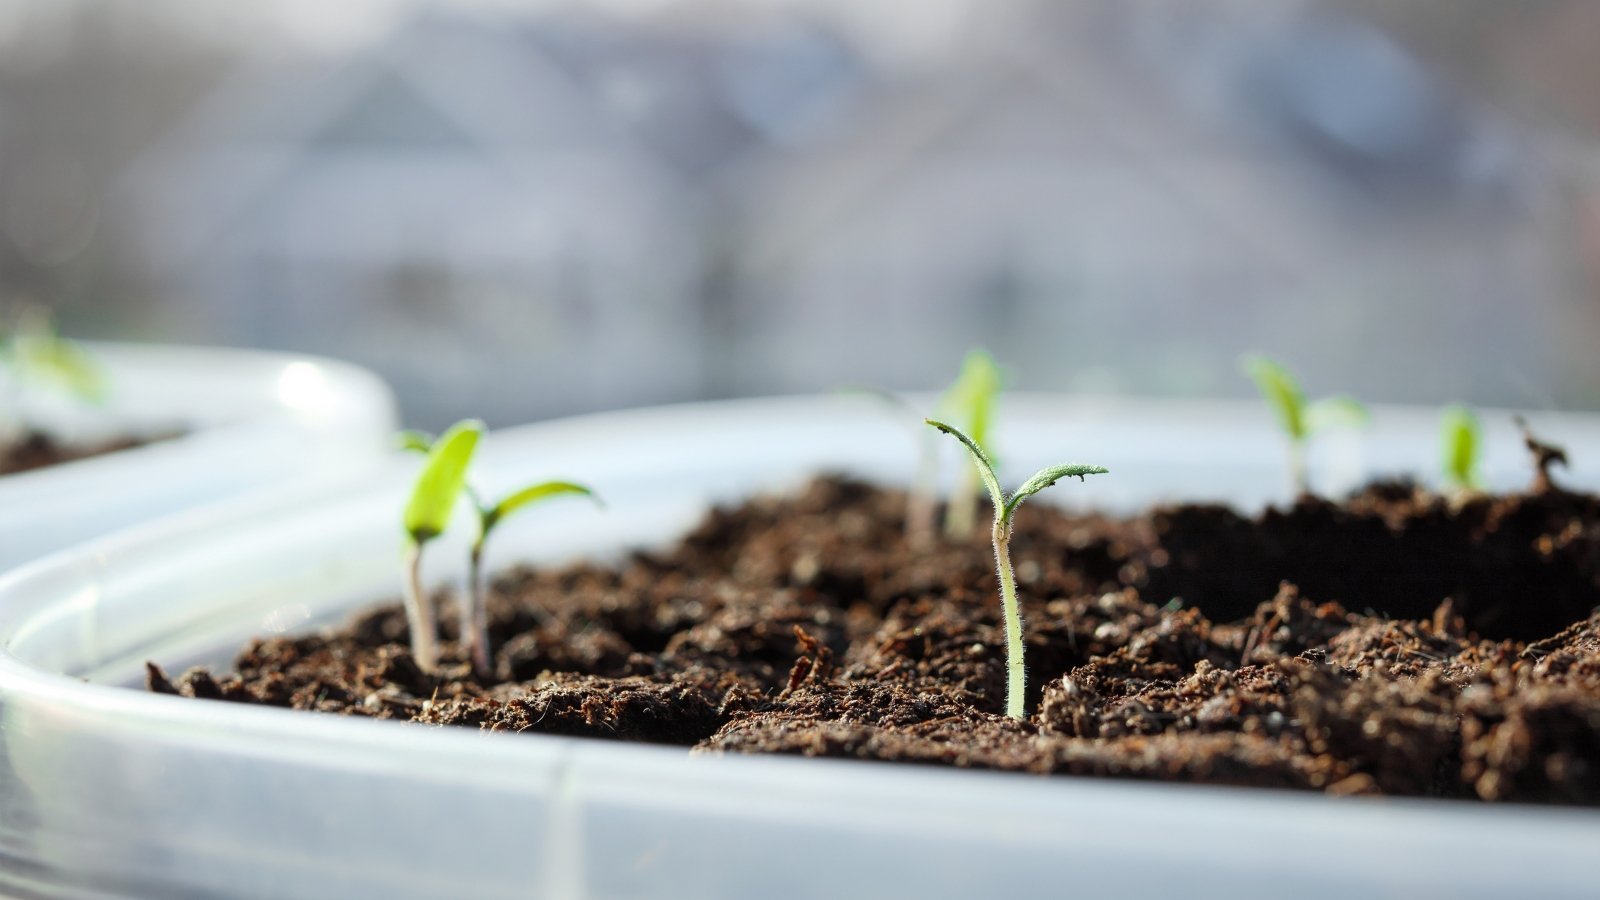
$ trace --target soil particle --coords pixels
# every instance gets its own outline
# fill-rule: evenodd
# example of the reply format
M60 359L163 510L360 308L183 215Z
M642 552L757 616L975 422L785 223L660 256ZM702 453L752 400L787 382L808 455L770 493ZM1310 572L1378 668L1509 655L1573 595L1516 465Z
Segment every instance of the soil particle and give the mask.
M459 697L440 703L430 703L416 716L417 721L442 725L469 725L493 731L526 732L682 745L693 744L710 736L722 724L724 699L741 692L741 687L709 673L689 674L667 680L631 676L609 679L586 675L552 674L510 691L496 690L487 697Z
M440 597L446 652L437 676L420 672L406 647L406 619L397 604L364 611L336 632L252 641L227 675L191 670L174 679L151 665L148 686L158 692L448 726L673 744L704 753L765 752L1008 770L1303 789L1339 793L1600 805L1600 501L1549 486L1528 494L1444 499L1405 484L1378 484L1340 502L1304 496L1291 507L1250 517L1218 506L1167 506L1128 520L1031 504L1012 542L1026 624L1031 719L1002 717L1006 663L987 532L921 549L904 540L905 495L845 479L825 478L790 496L766 496L712 512L675 547L602 564L508 571L496 580L488 608L498 676L481 683L455 646L450 601Z

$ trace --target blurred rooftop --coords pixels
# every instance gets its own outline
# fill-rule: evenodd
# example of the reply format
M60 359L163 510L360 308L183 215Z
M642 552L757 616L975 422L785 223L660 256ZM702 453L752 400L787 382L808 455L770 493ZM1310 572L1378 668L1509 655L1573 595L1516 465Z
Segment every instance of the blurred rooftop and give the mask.
M49 301L75 334L280 347L335 354L375 367L397 384L411 420L431 426L470 412L502 425L567 412L700 397L828 389L848 382L927 388L948 379L963 348L985 343L1015 370L1019 387L1191 395L1246 393L1234 359L1258 349L1289 360L1315 389L1349 389L1371 399L1599 408L1600 217L1595 58L1574 34L1595 34L1600 18L1589 3L1301 2L973 2L446 2L0 2L0 293Z

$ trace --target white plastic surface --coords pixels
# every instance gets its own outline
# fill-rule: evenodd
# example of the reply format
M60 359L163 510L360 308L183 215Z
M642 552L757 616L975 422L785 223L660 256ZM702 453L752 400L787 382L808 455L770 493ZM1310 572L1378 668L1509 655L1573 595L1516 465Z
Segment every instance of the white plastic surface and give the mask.
M86 345L107 371L110 395L105 405L90 407L47 394L33 398L26 414L50 431L73 439L94 440L130 434L152 436L179 431L180 437L52 467L0 477L0 571L55 550L137 523L201 504L294 480L348 478L383 453L396 422L393 400L384 384L366 370L332 360L234 349L91 343Z
M0 867L14 892L94 896L715 898L856 897L1520 897L1593 895L1600 815L1593 811L1367 799L793 759L691 756L679 749L435 729L150 695L118 686L137 681L146 658L176 670L196 661L223 663L249 634L304 628L397 593L397 507L415 461L397 460L365 486L308 506L293 496L186 515L0 577ZM500 557L554 560L668 541L714 501L793 484L822 468L896 480L913 467L913 432L869 401L834 398L724 403L599 416L523 428L493 436L481 472L487 482L559 475L592 482L607 498L604 512L576 503L526 516L495 543ZM1104 402L1010 397L1000 440L1009 478L1061 457L1106 464L1113 473L1054 493L1059 502L1127 507L1178 496L1263 498L1284 493L1282 454L1263 412L1252 406ZM1434 415L1379 409L1375 429L1346 451L1408 469L1432 464ZM1535 423L1575 452L1574 482L1596 484L1600 423L1545 415ZM1491 478L1502 485L1527 475L1508 422L1488 416ZM435 575L460 553L430 553Z

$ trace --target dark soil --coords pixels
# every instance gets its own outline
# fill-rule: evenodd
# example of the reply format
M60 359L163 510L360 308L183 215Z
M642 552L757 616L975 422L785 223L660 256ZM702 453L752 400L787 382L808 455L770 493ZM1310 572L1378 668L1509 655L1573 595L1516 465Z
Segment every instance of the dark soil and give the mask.
M146 438L128 437L87 444L65 444L42 432L30 431L14 440L0 443L0 475L7 475L51 466L141 446L151 441Z
M914 551L902 537L905 495L834 477L787 498L766 497L713 513L675 547L611 564L516 570L498 579L491 607L498 676L482 684L453 648L439 678L419 673L406 646L406 621L397 604L367 611L336 633L254 640L227 676L193 670L173 680L151 665L150 688L190 696L435 724L681 745L699 752L768 752L1028 771L1294 788L1341 794L1386 794L1600 805L1600 499L1556 490L1454 502L1399 484L1376 485L1339 504L1309 497L1253 518L1216 506L1170 506L1133 519L1067 513L1038 502L1020 512L1013 552L1027 623L1030 720L1003 718L1004 655L997 592L986 528L968 541Z

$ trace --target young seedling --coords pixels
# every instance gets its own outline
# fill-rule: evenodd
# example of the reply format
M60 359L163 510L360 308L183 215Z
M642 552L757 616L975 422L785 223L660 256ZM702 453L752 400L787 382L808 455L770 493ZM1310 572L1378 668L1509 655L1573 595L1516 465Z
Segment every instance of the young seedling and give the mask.
M475 671L481 677L488 677L492 672L488 631L487 590L483 569L484 550L488 538L496 526L515 513L550 498L567 495L587 496L599 503L599 499L589 487L566 481L551 481L530 485L512 492L494 503L487 503L464 479L457 493L464 492L470 498L478 520L478 531L469 553L468 600L459 605L459 639L467 649ZM437 444L423 432L407 431L398 435L402 448L431 454ZM449 438L449 432L438 443Z
M35 385L56 387L87 403L103 402L106 391L106 378L100 367L87 352L74 342L61 338L47 315L35 310L27 310L20 316L17 326L9 330L0 327L0 381L5 387L4 403L0 405L0 436L9 431L22 430L25 424L20 412L22 391L26 388Z
M1479 463L1479 450L1481 442L1481 431L1478 419L1470 409L1461 405L1451 405L1444 409L1441 419L1441 463L1445 483L1457 494L1463 494L1480 488Z
M431 599L425 593L421 577L421 559L424 545L444 533L465 487L467 470L484 429L482 422L466 421L456 424L431 446L403 514L403 524L407 539L404 586L406 609L414 660L422 671L431 673L437 669L437 623Z
M1024 649L1022 624L1009 548L1015 512L1024 500L1065 478L1108 473L1107 469L1095 465L1066 464L1047 467L1036 473L1008 497L1001 489L991 459L978 443L966 434L950 425L928 418L927 424L958 439L972 457L977 474L987 489L994 508L992 538L1001 597L1006 643L1007 676L1006 715L1016 719L1024 719L1025 685Z
M561 481L550 481L529 486L513 492L492 505L488 505L473 497L479 516L479 531L470 551L469 578L469 603L462 608L460 624L463 641L468 641L475 671L486 678L491 672L487 611L487 593L482 564L485 541L495 526L514 513L550 498L566 495L587 496L599 503L599 499L590 488L576 483Z
M938 415L951 416L964 424L964 434L993 459L991 425L1000 392L1003 387L1003 375L993 357L983 350L971 350L967 355L957 379L940 400ZM971 534L975 525L978 500L981 491L978 474L966 469L947 506L944 527L947 538L962 539Z
M1365 424L1369 416L1364 406L1348 395L1339 395L1308 402L1297 381L1289 371L1279 363L1261 356L1248 356L1243 361L1243 367L1276 415L1288 440L1289 464L1292 482L1298 495L1310 493L1306 467L1306 444L1311 436L1328 428L1341 425L1355 427Z
M875 397L891 407L915 428L914 437L918 444L918 459L915 477L908 493L905 526L905 534L909 545L919 549L926 549L933 544L936 507L935 495L938 470L938 455L933 443L934 435L920 426L924 413L916 409L910 400L896 392L870 387L855 387L847 389Z

